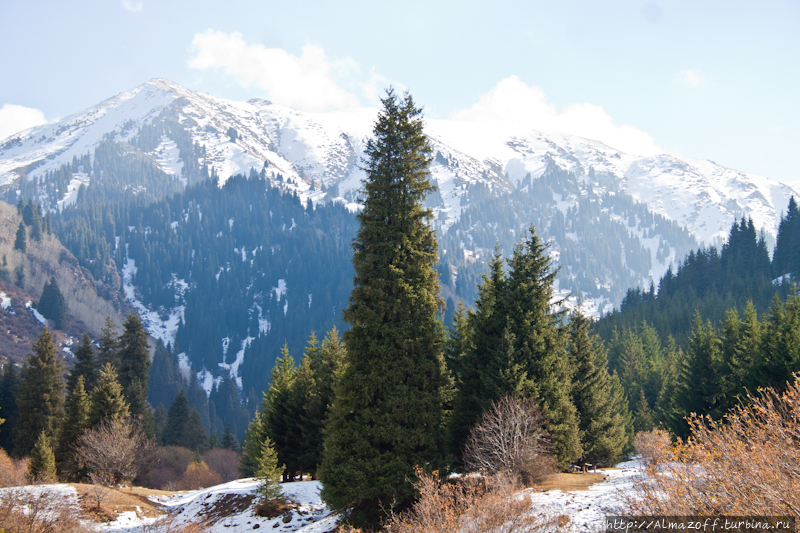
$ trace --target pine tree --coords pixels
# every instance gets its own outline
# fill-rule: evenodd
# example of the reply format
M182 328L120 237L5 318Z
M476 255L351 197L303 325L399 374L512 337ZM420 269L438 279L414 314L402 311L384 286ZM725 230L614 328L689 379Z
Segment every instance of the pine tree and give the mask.
M19 381L19 375L15 368L14 364L10 363L4 366L2 377L0 381L0 408L6 420L4 427L0 431L0 447L10 453L13 453L14 441L14 433L18 418L18 408L16 399Z
M284 478L288 480L289 471L293 472L297 465L296 453L298 444L297 439L297 419L292 409L292 386L297 374L297 370L293 359L289 353L287 344L285 343L271 373L271 380L269 388L265 395L262 409L266 431L266 435L270 438L278 455L278 460L286 464L289 470L284 473Z
M601 341L596 336L590 335L588 321L579 309L572 315L570 323L570 341L569 350L572 363L577 371L572 392L573 402L578 412L580 433L583 450L583 461L595 464L609 465L620 456L627 442L623 420L623 413L615 412L611 378L607 370L607 356Z
M117 335L116 328L110 317L106 317L104 325L101 331L101 335L99 339L99 347L97 355L97 364L98 368L104 367L107 363L111 363L119 371L120 367L119 350L119 339Z
M59 437L56 454L58 469L62 476L71 479L78 479L80 475L80 468L74 457L73 447L84 430L90 427L89 422L91 404L84 386L84 375L79 375L68 397L66 404L66 414Z
M203 450L206 445L205 431L200 422L200 417L196 409L189 407L188 400L182 388L173 401L168 411L166 424L164 428L163 439L165 445L181 446L195 450Z
M434 229L428 224L433 212L421 206L426 195L436 189L429 183L430 146L424 133L421 112L408 94L401 101L390 88L374 128L375 138L367 142L365 166L366 173L364 209L357 215L361 227L353 244L354 285L344 317L351 327L344 336L348 360L339 382L325 442L325 454L320 472L323 484L322 498L336 510L350 509L350 520L355 524L376 526L382 515L381 506L408 505L414 499L413 487L405 480L412 478L414 466L437 464L442 454L443 329L437 315L443 304L438 296L438 276L434 268L438 256Z
M263 504L259 507L263 508L278 507L285 502L280 485L281 473L285 471L286 467L285 465L278 466L278 456L270 439L267 437L260 445L260 452L255 471L255 477L261 482L257 489L258 494L264 499Z
M519 363L531 384L531 393L541 407L546 422L545 427L551 437L556 458L564 465L579 458L582 452L578 430L578 415L570 397L572 386L572 372L566 347L568 331L561 325L565 312L553 310L554 285L557 269L551 268L552 260L547 252L549 246L541 241L532 225L526 236L516 248L509 262L508 291L509 315L516 344L514 361Z
M55 278L51 277L50 281L45 283L40 301L37 306L37 310L46 318L53 320L55 329L61 330L66 319L66 305L62 294L59 289Z
M449 428L451 451L459 457L470 430L479 420L483 412L490 407L492 402L500 399L500 391L510 388L502 385L501 367L496 362L497 358L507 359L508 352L502 348L510 339L504 337L508 323L505 295L506 277L503 268L503 262L499 250L495 250L495 254L490 261L487 273L482 276L482 281L478 288L478 297L475 303L475 310L467 315L466 319L456 325L455 333L459 338L450 341L461 345L462 354L455 369L457 390L454 409Z
M137 313L132 311L126 319L123 325L123 331L119 339L119 359L120 363L119 380L130 406L131 414L139 416L144 415L148 410L147 400L146 396L149 380L150 359L148 349L147 334Z
M98 373L98 369L93 348L88 334L84 332L80 345L75 352L76 363L71 370L67 382L67 387L68 391L73 391L79 378L83 377L86 389L91 390L96 384Z
M230 424L226 424L226 428L220 443L220 447L234 451L238 451L238 443L236 439L231 430Z
M108 419L121 420L130 416L129 406L123 395L122 388L117 379L117 374L112 364L108 363L100 370L98 378L97 384L91 393L91 404L89 418L89 425L94 428L103 421Z
M32 449L41 432L51 435L56 435L63 417L64 389L62 363L56 357L56 348L50 331L46 326L32 346L33 353L23 370L18 391L17 402L19 413L15 439L15 453L20 456L27 455Z
M56 481L56 466L54 453L48 437L44 430L39 435L31 452L28 467L28 474L31 480L35 483L51 483Z
M14 246L15 250L18 250L25 254L27 247L26 236L26 232L25 227L21 221L16 234Z
M687 347L688 365L682 404L684 416L692 412L706 414L719 418L722 414L719 403L722 391L719 374L721 365L720 340L713 325L708 321L704 324L698 312L695 318L692 334Z

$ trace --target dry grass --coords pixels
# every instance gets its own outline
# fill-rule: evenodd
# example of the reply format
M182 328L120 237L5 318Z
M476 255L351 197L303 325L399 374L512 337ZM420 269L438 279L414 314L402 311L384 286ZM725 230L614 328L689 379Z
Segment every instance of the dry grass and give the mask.
M442 481L436 472L430 475L417 470L418 479L414 484L421 497L410 510L398 515L390 515L390 520L385 529L388 533L418 532L435 533L480 533L488 531L530 533L564 530L569 524L570 518L532 511L529 499L519 492L519 486L509 482L507 476L467 477L454 482Z
M63 493L55 490L43 490L33 493L21 488L6 489L0 493L0 531L12 533L82 533L95 530L91 525L82 520L78 512L69 501L63 498Z
M598 473L575 474L571 473L557 473L529 487L535 492L544 492L552 490L571 491L576 491L587 490L590 486L605 480L605 475Z
M149 500L149 496L171 496L177 494L175 492L137 487L123 488L108 488L108 492L103 496L101 509L96 509L95 500L95 486L91 484L70 483L70 486L74 487L78 494L83 513L92 520L105 520L112 519L122 513L132 511L141 516L152 518L165 515L163 509L156 503Z

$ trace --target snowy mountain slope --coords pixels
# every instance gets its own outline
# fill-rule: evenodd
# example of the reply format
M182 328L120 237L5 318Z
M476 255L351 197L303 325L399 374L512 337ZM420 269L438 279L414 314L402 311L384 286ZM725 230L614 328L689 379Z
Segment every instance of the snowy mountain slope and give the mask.
M456 296L469 298L477 275L496 242L507 253L531 222L553 245L553 255L564 268L558 279L565 294L571 291L593 305L598 313L619 302L627 287L657 281L667 268L699 244L721 244L735 218L749 215L773 243L781 213L795 191L766 177L742 173L708 161L684 160L665 154L653 157L630 156L594 140L532 129L511 131L477 123L452 120L427 120L426 125L432 148L431 175L439 190L428 201L448 259ZM7 139L0 147L0 185L8 202L16 202L17 196L34 197L52 209L63 209L76 201L81 187L103 179L102 170L90 177L78 160L96 157L94 151L110 141L121 147L120 151L150 163L166 181L180 180L180 187L209 175L218 175L221 184L231 176L256 170L275 185L316 203L337 198L355 210L364 173L359 165L378 110L366 108L315 114L302 112L257 99L239 103L190 90L164 79L155 79L56 123L36 127ZM604 251L597 249L596 241L612 234L621 242ZM60 171L60 183L48 183ZM586 228L603 228L604 235ZM140 183L133 192L148 188Z
M273 176L281 175L295 191L318 200L323 197L319 189L338 185L339 196L353 195L364 173L357 168L377 110L363 109L317 114L304 113L262 100L235 102L190 90L163 79L156 79L58 122L36 127L7 139L0 149L0 185L9 185L23 174L32 179L88 152L112 131L118 140L129 140L143 123L150 122L169 105L178 110L181 123L190 131L193 141L207 150L204 162L224 180L231 175L267 166ZM752 216L756 224L774 237L780 214L795 190L764 177L735 171L709 161L683 160L668 155L641 157L625 154L598 142L568 135L531 130L510 132L474 123L451 120L427 120L427 127L436 157L432 171L442 191L443 204L435 210L445 212L445 227L460 216L460 199L465 184L483 183L502 192L512 190L527 174L538 179L551 164L582 177L597 176L613 182L636 199L647 204L651 210L685 226L701 242L711 244L726 233L734 217ZM181 161L167 138L151 156L166 173L180 177ZM227 134L231 128L236 132L234 140Z

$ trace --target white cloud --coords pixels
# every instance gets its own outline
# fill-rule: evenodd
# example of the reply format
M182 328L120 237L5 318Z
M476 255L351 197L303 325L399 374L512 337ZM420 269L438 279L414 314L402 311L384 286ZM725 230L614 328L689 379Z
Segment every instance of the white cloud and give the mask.
M326 57L323 49L313 45L305 45L299 57L277 48L268 49L258 44L248 45L238 31L230 34L210 30L205 33L195 35L192 42L193 50L196 54L188 63L191 68L201 69L222 68L227 74L236 78L245 86L253 85L266 91L269 99L276 103L314 112L360 106L356 96L340 87L333 77L358 73L358 66L351 60L330 62Z
M514 75L502 80L488 93L481 96L480 100L470 108L454 113L453 119L491 124L510 129L546 130L579 136L600 141L610 146L627 153L646 156L659 154L664 152L650 135L631 125L619 125L599 106L587 103L571 104L559 113L555 106L547 102L547 96L539 87L527 85Z
M121 0L122 5L124 9L130 12L138 12L142 11L143 7L143 0Z
M677 77L677 81L682 84L692 87L701 87L705 84L706 80L699 71L695 70L686 70L679 73Z
M0 140L1 140L23 130L43 124L47 122L44 113L38 109L25 107L20 105L4 104L0 110Z

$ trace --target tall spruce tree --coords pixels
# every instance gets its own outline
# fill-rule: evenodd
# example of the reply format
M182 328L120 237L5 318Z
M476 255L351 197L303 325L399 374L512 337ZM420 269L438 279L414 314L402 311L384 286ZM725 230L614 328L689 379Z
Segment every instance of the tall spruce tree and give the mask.
M119 353L119 336L118 338L116 327L110 317L106 317L101 333L98 344L97 363L98 368L104 367L107 363L111 363L119 372L120 366Z
M514 362L520 365L528 380L530 392L540 406L546 422L545 427L551 437L556 458L563 464L577 460L582 453L578 430L578 416L571 398L573 372L566 348L569 332L563 324L565 311L556 310L554 302L554 285L557 269L552 268L552 260L548 252L549 245L540 240L532 225L527 234L517 246L509 262L508 289L509 319L516 344L514 348Z
M0 431L0 447L10 453L13 453L15 428L18 418L18 410L16 398L20 376L13 363L9 363L4 366L2 378L0 381L0 408L6 421L4 426Z
M61 330L66 319L66 307L64 298L60 290L54 277L50 277L52 278L44 284L42 295L36 309L45 317L53 321L55 329Z
M627 442L624 425L624 413L616 412L611 380L607 370L607 355L601 341L595 335L590 335L588 321L579 309L571 316L569 352L576 372L572 393L573 401L579 416L579 425L584 461L607 466L620 456Z
M22 251L20 252L25 253L27 248L26 229L22 222L20 222L16 234L14 246L15 250Z
M271 440L278 455L278 461L286 465L289 471L293 471L298 466L296 454L298 444L297 439L298 435L296 423L299 421L292 409L292 388L297 372L294 360L289 353L287 344L284 345L272 371L269 389L265 394L262 406L263 419L266 429L265 433ZM288 479L289 472L284 472L284 480Z
M15 453L20 456L29 454L43 430L50 438L56 435L63 417L64 394L63 371L62 362L56 358L56 348L51 331L46 326L32 346L33 353L23 370L17 397L19 416L16 428Z
M122 388L118 381L116 372L112 364L107 363L99 372L97 384L91 392L91 401L89 419L89 425L94 427L106 420L119 420L124 419L130 416L129 405L124 397Z
M427 194L435 190L429 180L430 146L424 133L421 112L407 93L401 100L391 88L382 100L383 106L374 128L374 138L367 143L365 160L364 209L357 215L361 227L353 244L354 285L344 317L351 327L344 335L348 361L339 382L325 442L325 453L320 474L323 481L322 497L336 510L350 509L350 520L357 525L377 526L382 516L382 507L409 505L415 496L409 480L413 477L415 465L435 465L442 454L443 328L437 314L442 307L436 270L437 246L434 229L428 224L433 213L421 205Z
M131 414L143 416L149 413L147 401L147 393L149 378L150 361L149 356L149 345L147 341L147 334L137 313L132 311L126 319L123 325L123 331L119 339L119 380L126 398L130 406Z
M84 332L80 345L75 352L75 358L76 360L67 380L67 387L69 391L73 391L79 378L83 376L85 389L90 390L95 386L98 374L98 368L93 347L92 348L91 340L88 334Z
M84 430L90 427L89 421L91 406L89 397L84 386L84 375L79 375L67 398L66 407L66 415L60 433L57 447L55 451L58 470L62 477L73 480L78 479L82 476L81 469L74 456L74 451L73 447Z

